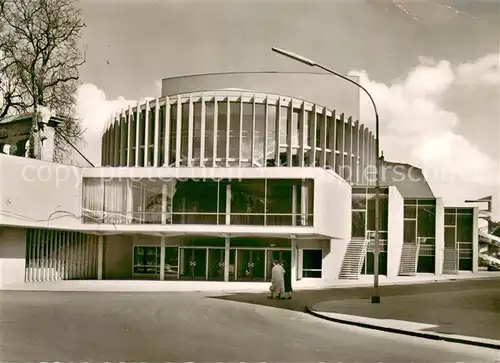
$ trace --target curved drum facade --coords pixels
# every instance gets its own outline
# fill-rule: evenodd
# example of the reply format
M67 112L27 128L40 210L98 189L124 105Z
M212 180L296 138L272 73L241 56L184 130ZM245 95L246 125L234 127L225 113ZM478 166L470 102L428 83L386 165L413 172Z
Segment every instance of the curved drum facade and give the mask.
M102 148L102 166L157 167L311 167L330 168L345 179L355 184L364 184L361 171L369 165L375 165L375 139L372 132L346 115L319 105L295 98L244 91L218 90L166 96L123 111L109 123L104 133Z

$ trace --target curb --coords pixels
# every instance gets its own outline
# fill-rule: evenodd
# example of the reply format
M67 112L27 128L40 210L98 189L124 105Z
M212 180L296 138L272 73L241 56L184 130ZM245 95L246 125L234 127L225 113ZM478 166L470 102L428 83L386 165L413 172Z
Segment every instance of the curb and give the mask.
M438 333L408 330L387 327L350 320L331 317L324 315L320 312L315 310L310 306L306 306L305 309L307 313L317 318L333 322L338 323L376 330L393 333L416 337L439 341L443 341L476 346L498 350L500 350L500 340L498 343L481 340L483 338L473 338L469 339L460 337L456 337Z

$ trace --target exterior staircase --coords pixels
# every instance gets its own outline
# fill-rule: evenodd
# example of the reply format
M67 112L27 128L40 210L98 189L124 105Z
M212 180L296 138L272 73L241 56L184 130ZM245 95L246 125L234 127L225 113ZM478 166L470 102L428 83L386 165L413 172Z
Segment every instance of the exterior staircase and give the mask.
M398 275L403 276L415 276L417 273L418 260L420 248L420 242L417 238L417 242L404 242L403 245L401 256L399 271Z
M443 274L458 274L458 254L457 256L458 251L454 248L445 248L444 250L443 267Z
M363 240L351 240L347 248L341 268L339 276L339 279L358 279L366 256L367 248L369 240L367 238Z

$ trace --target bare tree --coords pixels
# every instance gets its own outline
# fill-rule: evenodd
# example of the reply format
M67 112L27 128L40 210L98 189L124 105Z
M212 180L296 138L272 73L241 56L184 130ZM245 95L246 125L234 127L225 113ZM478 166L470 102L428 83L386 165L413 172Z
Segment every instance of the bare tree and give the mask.
M60 161L69 152L69 145L64 141L65 137L72 142L82 141L83 132L80 121L74 117L76 92L79 79L79 68L85 61L85 52L80 49L79 43L81 31L85 26L75 0L0 0L0 76L3 80L0 87L3 103L0 107L1 116L14 112L35 112L30 137L29 157L39 158L39 113L41 106L50 108L66 119L59 130L64 137L56 134L55 159Z

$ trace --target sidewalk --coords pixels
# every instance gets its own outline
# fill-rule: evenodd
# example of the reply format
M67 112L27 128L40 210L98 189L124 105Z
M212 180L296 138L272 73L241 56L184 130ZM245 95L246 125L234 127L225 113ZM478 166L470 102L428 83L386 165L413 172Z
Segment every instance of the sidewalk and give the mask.
M490 286L471 286L463 285L461 290L453 291L445 291L418 294L386 296L381 292L381 304L371 304L369 299L365 298L334 300L316 303L309 308L309 312L316 316L333 321L404 334L491 347L500 350L500 280L491 280Z
M269 282L247 282L233 281L229 282L215 281L194 281L184 280L180 281L174 280L157 281L145 280L60 280L44 282L11 284L4 286L0 286L0 291L64 291L123 292L171 292L194 291L236 293L267 293L269 289ZM462 273L458 275L444 275L438 276L429 274L407 277L400 276L390 279L385 276L380 276L380 286L411 285L468 280L478 280L494 278L500 278L500 272L479 272L474 274L470 273ZM295 282L293 286L295 291L308 291L333 289L370 288L373 284L373 276L363 275L357 280L346 280L324 281L316 279L306 279Z

